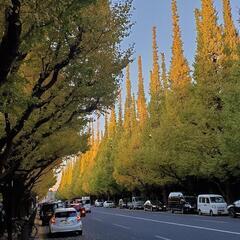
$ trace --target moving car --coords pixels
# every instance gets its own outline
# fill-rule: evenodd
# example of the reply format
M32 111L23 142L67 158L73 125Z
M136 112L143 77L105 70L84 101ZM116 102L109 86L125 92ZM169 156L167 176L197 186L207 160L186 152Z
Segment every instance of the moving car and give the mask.
M183 213L183 214L188 213L193 213L197 211L197 197L193 196L186 196L181 192L171 192L168 197L168 208L173 214L175 211L179 211Z
M211 216L215 215L219 215L228 214L227 205L227 204L224 199L221 195L211 194L203 194L198 196L198 200L197 204L198 210L199 215L204 214L208 214Z
M97 207L103 207L103 201L101 200L96 199L94 204L96 208Z
M89 212L90 214L91 210L91 204L90 197L88 196L84 197L82 197L82 202L84 209L85 207L86 212Z
M127 205L129 209L143 209L144 207L144 202L145 204L144 198L140 197L132 197L131 201L127 203Z
M49 231L51 235L52 235L56 233L71 232L75 232L79 234L80 235L82 235L82 223L81 219L76 210L77 209L71 208L59 208L55 210L54 214L50 220L49 225Z
M144 210L147 211L166 211L166 206L161 202L157 200L147 200L144 204Z
M227 207L228 212L231 217L236 218L234 217L240 216L240 200L236 201L232 204Z
M85 217L86 215L86 211L84 207L79 203L72 203L70 206L70 207L75 208L77 212L79 212L81 217Z
M49 223L49 221L53 215L56 208L57 208L57 204L55 203L43 203L40 209L40 219L42 222L43 227L44 225L48 225Z
M115 207L115 205L113 201L107 200L109 201L105 201L103 204L103 207L107 208L111 208Z

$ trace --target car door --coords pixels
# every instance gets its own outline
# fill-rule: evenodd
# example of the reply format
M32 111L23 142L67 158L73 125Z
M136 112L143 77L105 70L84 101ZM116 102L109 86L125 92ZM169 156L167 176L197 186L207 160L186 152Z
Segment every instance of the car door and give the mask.
M205 206L204 204L205 209L205 213L209 214L211 209L211 204L210 199L211 198L207 197L205 199Z
M202 213L206 213L206 212L205 208L206 210L205 205L205 197L200 197L199 199L198 208L201 212Z

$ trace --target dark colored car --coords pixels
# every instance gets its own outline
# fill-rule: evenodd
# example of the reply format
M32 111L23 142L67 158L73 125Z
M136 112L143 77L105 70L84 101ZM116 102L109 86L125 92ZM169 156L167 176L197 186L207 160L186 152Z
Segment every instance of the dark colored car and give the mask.
M84 207L79 203L73 203L69 206L75 208L77 212L79 212L81 217L85 217L86 215L86 211Z
M42 204L42 205L40 209L40 219L42 222L43 227L44 225L48 225L50 220L54 213L54 211L57 207L57 204L55 203L46 203Z
M157 200L147 200L144 204L144 210L147 211L166 211L166 206L161 202Z
M238 216L240 216L240 200L236 201L232 204L227 207L228 211L230 216L234 218Z
M183 213L195 213L197 210L197 197L193 196L186 196L184 195L180 192L173 192L169 194L168 201L168 209L172 211L173 214L175 211L179 211Z

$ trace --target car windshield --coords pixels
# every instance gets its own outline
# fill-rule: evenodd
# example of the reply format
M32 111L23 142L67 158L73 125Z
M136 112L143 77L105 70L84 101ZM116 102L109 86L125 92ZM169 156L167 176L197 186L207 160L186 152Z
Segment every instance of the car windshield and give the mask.
M76 217L77 215L78 214L74 211L68 211L64 212L59 212L55 213L55 217L58 218L63 218Z
M211 203L225 203L224 199L222 198L224 197L210 197Z
M138 201L143 201L145 200L141 197L136 197L135 200Z
M83 204L90 204L90 200L83 200Z

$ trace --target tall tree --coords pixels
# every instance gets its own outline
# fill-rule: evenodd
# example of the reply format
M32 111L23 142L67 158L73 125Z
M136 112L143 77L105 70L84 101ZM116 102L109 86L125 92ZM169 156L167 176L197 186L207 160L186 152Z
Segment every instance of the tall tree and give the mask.
M190 71L186 58L184 57L183 50L183 44L181 38L181 34L179 24L179 17L177 11L177 5L176 0L172 0L172 11L173 33L172 54L172 56L170 70L169 77L171 82L171 86L172 90L178 92L176 93L184 94L184 92L191 82Z
M115 134L117 126L116 117L115 108L114 105L111 109L110 119L109 122L108 129L109 137L113 137Z
M131 117L132 99L131 87L130 72L130 65L128 65L126 69L126 97L125 101L124 116L124 130L130 132L131 130Z
M229 55L234 58L237 58L237 47L239 43L239 38L238 33L234 24L231 11L231 7L230 0L223 0L223 8L224 26L224 40L230 54Z
M138 58L138 91L137 106L137 110L138 118L141 128L146 122L146 120L148 116L146 101L145 97L144 86L143 76L142 69L142 59L140 55Z
M149 111L150 119L149 117L149 122L152 127L156 126L155 127L159 125L160 105L160 95L161 89L159 68L160 70L158 59L159 61L158 52L157 40L156 31L156 27L153 27L152 32L152 45L153 63L153 67L151 72L150 73L150 94Z
M201 1L202 5L201 10L197 12L197 16L198 38L199 41L198 44L199 45L196 57L202 59L202 61L205 61L205 65L206 67L211 63L217 63L221 64L221 62L223 59L224 55L223 53L224 47L222 39L222 35L221 28L218 24L217 21L217 14L213 4L213 0L203 0Z
M164 92L165 92L170 89L168 88L170 87L168 78L166 65L165 58L165 54L163 53L161 53L161 78L163 86Z

